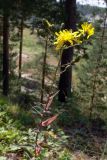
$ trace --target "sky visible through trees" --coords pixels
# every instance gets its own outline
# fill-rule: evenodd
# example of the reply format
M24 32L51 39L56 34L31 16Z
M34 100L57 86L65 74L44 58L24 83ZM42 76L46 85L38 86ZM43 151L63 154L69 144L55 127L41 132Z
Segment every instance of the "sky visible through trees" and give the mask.
M105 0L77 0L77 2L79 2L81 4L89 4L93 6L106 7L106 5L104 1Z

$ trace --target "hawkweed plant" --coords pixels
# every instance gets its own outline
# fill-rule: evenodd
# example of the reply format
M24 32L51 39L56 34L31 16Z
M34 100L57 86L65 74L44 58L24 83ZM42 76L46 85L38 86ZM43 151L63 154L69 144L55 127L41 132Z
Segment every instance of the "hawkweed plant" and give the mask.
M64 49L66 49L70 47L74 47L78 45L81 45L89 39L94 33L94 28L92 24L90 23L84 22L78 30L73 32L72 30L68 30L66 29L58 31L60 32L55 32L53 36L55 39L53 43L55 48L56 48L56 51L60 53L60 56L58 64L54 75L53 82L52 84L50 93L47 98L45 102L44 99L44 94L45 78L46 58L47 56L48 44L50 40L50 34L52 34L51 29L53 26L51 23L46 20L44 20L46 34L45 35L45 50L43 64L42 80L41 97L41 108L39 111L38 109L33 107L37 113L38 117L39 115L40 120L37 126L36 132L35 143L35 157L36 157L40 156L41 152L44 147L44 142L46 147L47 144L48 146L48 142L46 137L44 135L44 139L40 140L40 136L43 132L45 130L46 132L46 128L52 124L62 112L61 110L59 113L53 114L52 112L51 105L55 96L57 95L59 91L57 91L53 93L52 90L53 87L52 87L56 80L57 72L59 67L61 67L60 65L62 54ZM82 56L78 56L75 60L73 60L69 63L65 65L65 70L62 72L65 72L67 68L79 61L83 56L82 54ZM61 72L60 74L62 74Z

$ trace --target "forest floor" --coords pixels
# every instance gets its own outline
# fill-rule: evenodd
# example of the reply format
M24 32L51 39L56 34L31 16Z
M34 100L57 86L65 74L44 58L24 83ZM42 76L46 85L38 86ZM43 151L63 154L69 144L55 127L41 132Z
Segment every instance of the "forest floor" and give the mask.
M83 120L83 115L70 106L68 104L68 110L61 115L53 125L52 128L48 129L48 142L46 143L41 155L41 158L35 159L40 160L107 160L107 129L104 128L106 124L103 124L103 121L97 120L90 123L88 123L88 121L86 117L85 116ZM29 151L33 157L34 153L35 135L34 127L35 129L35 122L38 120L32 116L32 111L21 108L17 105L14 105L4 98L2 96L0 99L0 156L0 160L33 160L33 158L29 158ZM41 141L42 137L40 137Z
M25 86L26 87L22 86L22 90L24 91L24 89L31 92L36 91L36 92L42 90L40 89L41 85L42 69L43 60L43 56L45 48L45 47L42 41L36 36L36 32L35 34L31 34L29 31L29 29L25 29L24 32L23 52L22 57L22 83L23 81ZM51 85L52 81L52 77L56 66L57 66L58 61L57 60L57 55L54 55L57 53L53 53L53 51L49 49L48 51L47 58L47 62L48 70L46 70L46 76L45 81L46 85ZM18 68L16 68L16 72L18 73ZM18 64L18 58L17 60L17 66ZM39 86L38 84L39 82Z

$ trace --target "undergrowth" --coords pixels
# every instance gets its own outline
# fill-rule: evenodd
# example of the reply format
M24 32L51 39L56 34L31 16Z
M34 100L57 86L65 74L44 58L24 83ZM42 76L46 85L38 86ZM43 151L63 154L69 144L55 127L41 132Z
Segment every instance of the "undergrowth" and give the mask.
M107 151L106 150L106 129L102 128L100 124L99 128L95 128L95 119L91 124L91 128L88 121L85 116L80 122L81 117L84 117L81 114L80 110L77 109L73 107L71 107L71 100L67 104L62 106L60 105L58 106L63 107L63 111L66 107L69 109L61 114L56 123L54 123L52 127L48 126L48 128L41 133L39 140L43 148L41 153L39 157L34 158L35 156L35 135L37 131L36 130L36 123L38 120L33 117L31 110L27 111L26 110L21 108L17 105L14 105L11 103L6 99L2 97L1 99L0 97L0 160L14 159L14 156L16 159L25 160L30 160L28 159L35 160L80 160L78 159L85 160L91 159L96 160L96 159L100 160L102 156L104 158L101 160L106 160ZM41 143L43 139L43 135L45 135L46 140L48 137L48 142L42 143ZM57 100L54 105L58 105ZM77 119L74 122L73 119ZM72 101L72 105L73 103L73 99Z
M35 151L34 153L35 143L34 145L35 139L36 129L34 129L34 123L35 119L33 118L31 113L27 111L22 110L18 105L14 105L10 103L7 99L3 98L1 98L0 101L0 160L9 158L12 160L14 156L15 157L18 158L22 160L27 160L31 159L35 157ZM59 160L70 160L72 156L66 146L68 143L68 136L65 135L62 129L56 129L55 133L54 133L52 128L49 127L47 131L43 131L46 133L42 133L49 139L48 144L42 144L44 149L42 151L39 157L35 159L40 160L48 159ZM43 135L41 133L40 140L40 141L43 139ZM28 123L29 119L32 119L32 123L31 120L29 124ZM33 127L33 128L31 127L32 125Z

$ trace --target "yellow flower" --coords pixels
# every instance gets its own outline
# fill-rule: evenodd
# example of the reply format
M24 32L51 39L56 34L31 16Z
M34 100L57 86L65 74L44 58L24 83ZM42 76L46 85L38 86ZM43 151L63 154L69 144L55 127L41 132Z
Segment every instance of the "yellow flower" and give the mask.
M78 30L74 32L71 30L65 30L67 29L57 32L59 33L55 33L56 35L56 41L54 43L55 47L56 45L56 50L65 49L65 48L77 45L83 43L84 38L88 38L87 39L94 34L94 28L92 24L86 22L81 25L81 29L78 29Z
M89 39L89 37L93 35L95 30L92 24L90 23L84 22L81 26L82 29L79 29L80 33L80 35L88 37L86 38Z
M55 43L54 41L54 45L56 45L56 50L59 50L64 47L69 47L75 45L76 41L78 43L79 42L78 39L78 32L72 32L72 30L61 30L63 31L59 31L59 33L55 33L57 37Z

